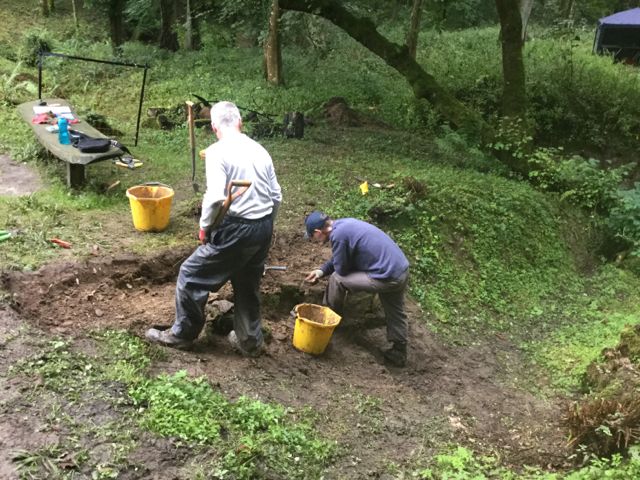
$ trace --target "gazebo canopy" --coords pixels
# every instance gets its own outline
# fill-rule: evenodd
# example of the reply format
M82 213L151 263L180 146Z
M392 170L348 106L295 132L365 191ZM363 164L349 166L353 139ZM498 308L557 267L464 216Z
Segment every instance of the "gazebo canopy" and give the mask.
M622 11L600 19L598 25L596 32L593 49L595 53L613 55L614 60L636 65L640 62L640 8L633 8L633 9Z
M616 13L609 16L605 17L599 19L599 24L602 25L618 26L622 27L627 26L640 26L640 8L634 8L632 9Z

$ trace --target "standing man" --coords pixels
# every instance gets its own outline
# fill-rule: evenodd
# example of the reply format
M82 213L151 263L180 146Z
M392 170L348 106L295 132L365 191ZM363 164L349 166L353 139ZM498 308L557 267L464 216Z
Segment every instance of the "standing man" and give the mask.
M346 218L333 220L321 212L315 210L306 218L305 223L307 236L314 241L322 243L331 242L332 256L323 266L309 273L305 280L314 284L322 277L329 276L323 302L338 314L342 313L346 293L362 291L378 294L384 310L387 324L387 338L394 345L384 352L385 363L400 367L406 366L408 330L406 313L404 311L404 295L407 286L409 263L399 246L385 233L371 224L352 218Z
M148 329L146 336L147 340L175 348L189 348L204 327L205 319L204 309L210 292L216 292L230 279L235 296L234 329L227 338L235 350L246 356L258 356L263 350L259 288L273 232L273 224L282 196L270 155L262 146L241 132L242 122L238 108L232 102L217 102L211 109L211 122L218 141L207 148L205 152L207 187L203 199L199 235L200 245L181 266L176 287L176 320L169 330ZM234 201L219 226L215 226L214 222L226 197L228 185L233 180L246 180L251 182L249 189Z

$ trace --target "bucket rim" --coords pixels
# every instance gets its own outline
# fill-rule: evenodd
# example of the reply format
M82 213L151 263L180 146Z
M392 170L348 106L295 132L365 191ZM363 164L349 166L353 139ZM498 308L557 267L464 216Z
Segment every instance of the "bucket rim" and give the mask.
M339 325L342 319L342 316L338 314L329 307L324 305L320 305L311 303L305 303L307 302L296 305L293 310L296 316L296 320L300 319L303 322L311 324L317 327L326 328L334 328ZM305 306L313 307L318 309L327 310L332 313L332 322L328 323L320 323L307 318L300 315L299 310L300 307L307 307Z
M295 321L298 321L312 325L314 328L327 329L332 329L336 328L339 324L340 323L340 319L339 317L335 323L325 324L319 323L304 317L297 316Z
M138 201L147 201L151 200L156 201L169 198L173 198L175 196L175 192L172 187L165 185L149 185L141 184L139 185L135 185L128 188L125 193L128 198L132 198ZM130 192L132 189L139 188L152 188L150 187L160 188L168 190L167 194L160 197L139 197Z

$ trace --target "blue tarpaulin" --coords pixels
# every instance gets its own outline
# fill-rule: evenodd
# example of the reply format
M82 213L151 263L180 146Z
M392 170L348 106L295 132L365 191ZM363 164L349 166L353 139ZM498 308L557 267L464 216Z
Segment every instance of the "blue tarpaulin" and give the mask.
M621 61L632 64L638 64L640 57L640 8L634 8L626 11L619 12L603 18L599 19L598 26L596 32L593 49L595 53L612 55L616 61Z

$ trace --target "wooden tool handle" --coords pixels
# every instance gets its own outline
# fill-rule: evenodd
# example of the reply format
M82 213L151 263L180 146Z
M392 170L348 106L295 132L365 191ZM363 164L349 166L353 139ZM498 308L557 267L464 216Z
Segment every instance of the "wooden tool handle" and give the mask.
M223 203L221 208L213 224L214 228L220 224L224 216L228 210L232 202L238 197L247 191L250 186L251 186L252 182L247 180L233 180L228 184L227 191L227 196ZM233 188L238 187L238 188L234 193Z

